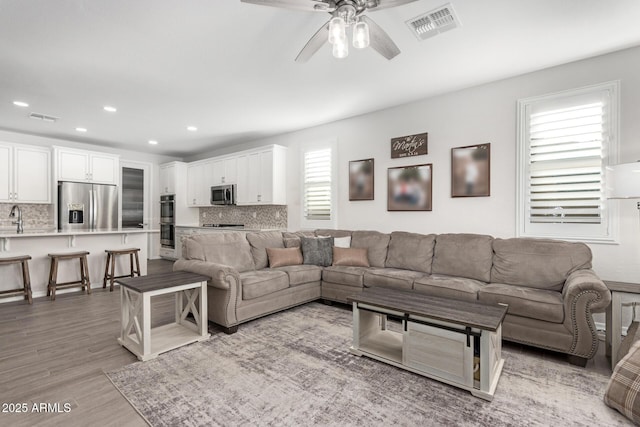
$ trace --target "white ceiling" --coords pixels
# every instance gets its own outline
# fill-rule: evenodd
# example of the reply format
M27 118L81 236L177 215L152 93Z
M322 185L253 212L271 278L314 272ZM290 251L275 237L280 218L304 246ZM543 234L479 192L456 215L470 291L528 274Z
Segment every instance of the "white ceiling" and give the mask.
M300 129L397 105L402 103L640 44L640 0L562 0L451 0L463 26L420 43L404 24L406 20L444 4L447 0L424 0L368 14L391 36L403 53L389 62L371 49L351 52L346 60L333 59L328 43L305 65L293 60L310 37L330 18L326 13L301 12L242 3L238 0L1 0L0 5L0 129L114 147L183 157L250 140ZM60 117L56 124L28 119L30 111ZM29 102L29 108L14 107L14 99ZM105 104L119 108L115 114L102 111ZM186 125L198 126L198 132L187 132ZM88 133L75 132L75 127L87 127ZM157 146L148 145L149 138L160 141Z

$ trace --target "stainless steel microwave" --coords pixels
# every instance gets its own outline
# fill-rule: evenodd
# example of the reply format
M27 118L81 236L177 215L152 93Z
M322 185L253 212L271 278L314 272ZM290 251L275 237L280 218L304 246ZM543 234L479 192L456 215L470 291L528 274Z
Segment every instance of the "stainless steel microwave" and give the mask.
M235 183L230 185L225 185L215 186L211 187L211 198L210 200L212 205L236 205L236 187Z

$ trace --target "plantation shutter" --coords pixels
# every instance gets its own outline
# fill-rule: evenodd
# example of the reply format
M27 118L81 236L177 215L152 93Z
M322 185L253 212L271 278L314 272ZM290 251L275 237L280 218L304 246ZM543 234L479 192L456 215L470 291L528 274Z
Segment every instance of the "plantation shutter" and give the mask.
M587 100L583 97L567 100L559 107L556 102L538 106L530 113L528 126L529 160L529 223L569 223L600 224L602 220L604 197L603 168L604 149L609 134L607 93L601 92Z
M304 154L304 217L308 220L331 220L332 212L332 205L331 201L332 197L332 172L331 168L332 162L331 148L321 150L309 151Z

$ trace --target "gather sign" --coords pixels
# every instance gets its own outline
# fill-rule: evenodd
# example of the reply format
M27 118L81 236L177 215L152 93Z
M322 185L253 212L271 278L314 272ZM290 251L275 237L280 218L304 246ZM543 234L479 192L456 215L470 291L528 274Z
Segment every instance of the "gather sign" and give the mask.
M423 133L419 134L393 138L391 140L391 158L402 158L428 154L427 145L427 139L428 133Z

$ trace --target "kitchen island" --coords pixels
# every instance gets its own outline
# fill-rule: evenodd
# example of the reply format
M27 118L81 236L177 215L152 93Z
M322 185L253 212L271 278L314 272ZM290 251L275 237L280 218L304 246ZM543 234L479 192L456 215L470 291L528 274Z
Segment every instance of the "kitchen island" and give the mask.
M150 233L159 233L158 229L144 228L101 230L61 231L50 229L26 229L20 235L14 230L0 229L0 256L7 257L22 255L29 255L33 258L29 262L33 298L46 296L50 262L48 253L71 252L82 250L90 252L88 258L89 274L92 288L102 287L106 258L105 249L140 248L140 267L142 275L146 275L148 252L148 237ZM21 282L20 269L9 266L0 269L0 290L11 289ZM79 263L72 261L60 263L58 271L58 283L79 279ZM117 257L116 272L128 270L129 257ZM78 292L80 287L56 291L58 295L68 292ZM0 299L0 303L23 299L20 297Z

